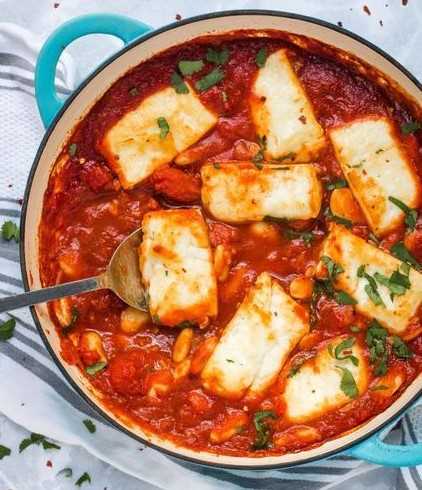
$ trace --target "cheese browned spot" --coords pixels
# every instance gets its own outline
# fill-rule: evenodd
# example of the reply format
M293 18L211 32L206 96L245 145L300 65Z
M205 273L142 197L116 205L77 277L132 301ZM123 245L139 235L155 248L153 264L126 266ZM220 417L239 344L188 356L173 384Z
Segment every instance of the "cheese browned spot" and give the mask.
M217 313L217 291L211 251L206 224L200 212L194 209L164 210L150 212L145 215L142 222L143 238L140 248L140 268L144 284L149 300L149 309L153 320L157 323L173 326L185 321L191 321L197 323L203 323L210 317L214 317Z
M99 149L118 176L122 185L126 189L132 188L154 172L160 165L170 162L173 158L199 140L217 121L217 116L206 108L190 86L188 94L177 94L173 88L168 87L158 91L146 98L133 110L127 113L112 126L105 134L99 145ZM164 117L169 126L169 133L163 138L157 120Z
M262 273L248 293L234 316L225 328L221 338L201 374L201 378L205 388L225 398L238 399L246 394L253 397L261 394L273 383L292 349L296 346L301 337L309 331L309 327L305 310L284 292L280 285L267 273Z
M322 195L321 187L315 167L311 164L277 165L263 165L258 168L251 162L238 162L236 163L206 164L200 169L203 183L201 194L202 200L204 205L215 218L228 222L237 223L251 221L260 221L267 217L291 219L307 219L317 217L320 211Z
M267 59L264 67L259 70L252 87L250 102L252 116L258 135L266 138L266 149L265 154L267 158L286 158L292 161L309 161L315 158L325 143L324 131L315 118L312 107L302 86L293 69L285 49L281 49L270 55Z
M422 274L413 269L409 271L410 288L406 290L404 294L396 296L391 300L391 291L384 285L377 282L378 292L384 304L375 305L365 289L368 285L368 280L364 277L358 277L358 270L360 266L365 266L365 272L375 279L376 272L390 279L393 272L400 270L402 262L350 232L344 227L337 225L332 225L330 232L323 245L321 255L329 257L345 270L336 276L335 287L345 291L357 301L356 308L362 314L377 320L391 332L400 335L405 335L411 318L415 315L422 300Z
M322 416L326 413L350 402L352 398L341 387L341 382L344 371L340 368L347 369L353 377L357 390L357 395L360 395L366 391L369 379L368 367L363 348L356 342L346 351L357 359L358 365L353 364L350 359L338 360L329 350L335 351L335 347L348 337L340 335L319 347L315 356L302 364L295 374L287 377L283 396L286 407L285 417L293 423L302 423ZM346 356L343 353L340 357Z
M394 197L410 207L417 207L420 200L420 182L405 151L401 146L390 121L383 117L368 117L332 129L329 134L334 147L336 156L349 183L350 187L361 207L370 226L375 234L382 236L395 228L403 222L404 214L396 205L389 201L389 197Z

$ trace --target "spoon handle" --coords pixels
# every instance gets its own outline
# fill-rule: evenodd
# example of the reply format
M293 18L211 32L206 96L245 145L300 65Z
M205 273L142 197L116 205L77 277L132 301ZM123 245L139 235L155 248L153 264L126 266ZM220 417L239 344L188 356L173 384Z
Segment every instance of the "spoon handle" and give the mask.
M54 286L32 291L4 298L0 298L0 313L36 304L50 301L56 299L85 292L92 291L104 287L103 276L99 276L66 283Z

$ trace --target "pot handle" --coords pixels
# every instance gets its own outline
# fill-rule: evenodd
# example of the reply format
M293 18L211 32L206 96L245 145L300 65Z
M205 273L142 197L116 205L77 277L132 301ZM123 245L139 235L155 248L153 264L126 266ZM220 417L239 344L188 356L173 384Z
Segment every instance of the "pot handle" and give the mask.
M70 43L79 38L91 34L106 34L113 35L119 38L126 44L153 29L149 26L132 18L113 14L90 14L71 19L59 27L51 34L43 46L38 56L35 73L35 94L38 107L43 122L46 128L52 121L62 106L64 101L58 97L55 88L55 79L56 69L61 53Z
M394 467L405 467L414 466L422 464L422 443L418 443L410 445L394 445L383 442L382 437L388 433L401 418L400 416L375 435L344 452L351 456L373 463L385 466ZM422 404L422 398L420 398L413 406Z

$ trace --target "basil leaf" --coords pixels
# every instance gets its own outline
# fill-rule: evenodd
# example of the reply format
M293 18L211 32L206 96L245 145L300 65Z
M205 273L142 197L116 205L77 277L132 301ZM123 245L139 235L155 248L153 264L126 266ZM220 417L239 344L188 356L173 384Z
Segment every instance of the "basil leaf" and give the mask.
M221 65L225 64L228 60L230 54L228 49L226 48L220 51L218 51L212 48L208 48L206 56L207 61L217 65Z
M96 425L90 419L86 419L82 421L84 422L83 423L87 429L90 433L95 433L96 431Z
M351 372L346 368L339 366L335 366L342 371L342 376L341 380L340 385L341 390L349 397L353 399L358 398L359 392L355 380Z
M86 373L92 376L96 375L97 373L101 371L107 366L107 362L101 361L103 362L98 362L90 366L87 366L85 369Z
M418 214L417 210L409 207L404 203L398 199L392 196L389 196L388 198L390 202L391 202L401 210L402 210L405 215L405 222L409 231L413 230L415 227L417 222Z
M340 179L329 183L326 185L326 189L330 191L336 189L338 189L348 187L348 184L346 180L344 179Z
M3 445L0 445L0 460L4 458L5 457L10 456L11 452L11 449Z
M375 279L367 273L365 271L365 265L360 265L357 271L357 277L361 278L365 278L368 282L364 289L371 301L377 306L381 305L385 307L385 305L379 293L377 283Z
M46 440L44 440L43 439L42 444L44 450L53 449L60 450L61 448L60 446L56 445L56 444Z
M13 337L14 331L16 324L16 320L12 318L0 325L0 341L6 341Z
M417 260L409 251L406 247L403 242L398 242L392 246L390 250L393 255L400 260L415 268L416 270L421 271L422 267Z
M73 470L70 468L63 468L63 469L59 471L56 475L56 476L60 476L62 475L67 478L68 478L72 477L73 473Z
M384 286L390 290L391 294L391 298L393 301L394 296L399 296L405 294L406 290L410 288L410 282L408 287L407 282L409 282L408 278L396 270L389 278L377 272L374 275L374 277L378 283ZM406 283L402 278L406 279L407 281ZM406 285L402 285L405 283Z
M68 325L64 326L62 329L62 333L66 335L67 334L73 329L77 322L79 318L79 310L74 306L72 306L71 313L71 319Z
M19 241L19 227L13 222L9 220L10 221L5 221L2 225L1 231L2 235L2 238L7 241L14 239L17 244Z
M341 291L337 291L334 295L334 299L338 302L337 303L344 305L353 305L357 304L357 301L345 291L339 290Z
M408 121L410 122L403 123L400 128L401 128L401 132L405 135L407 135L415 132L420 129L421 129L422 126L420 122L416 121Z
M332 260L329 256L321 256L321 261L323 262L327 269L329 278L331 279L335 279L337 275L343 272L344 272L344 270L340 264L338 264Z
M257 434L256 438L251 448L257 450L267 448L269 444L270 434L270 429L264 421L269 418L274 419L278 418L274 412L269 410L259 411L254 414L253 420L254 424Z
M171 77L171 84L175 91L179 94L185 94L189 93L189 89L188 87L181 76L176 72L174 72Z
M73 143L69 145L68 150L68 154L70 157L74 157L76 155L77 149L77 144L75 143Z
M86 482L91 483L91 479L89 474L86 472L84 472L79 479L75 482L75 486L77 486L81 487L83 483L84 483Z
M30 437L22 440L19 446L19 453L20 453L28 447L34 444L39 445L45 440L45 436L35 433L31 433Z
M167 121L164 117L160 117L158 118L157 119L157 124L160 129L160 139L164 139L168 134L170 130L170 127Z
M314 236L312 232L300 232L295 230L289 229L285 229L284 232L284 236L290 240L299 239L303 240L303 241L307 247L311 246Z
M255 60L256 64L258 67L259 68L263 68L265 65L267 58L267 50L265 47L261 47L263 48L260 48L256 55Z
M191 75L200 71L204 66L204 62L201 60L183 60L178 62L178 67L182 75L186 76Z
M374 366L374 375L381 376L387 373L388 367L388 352L386 346L387 337L388 333L376 320L372 320L366 332L366 341L370 354L370 361Z
M404 359L408 359L412 357L412 352L406 343L398 336L393 336L393 342L392 346L394 354L399 358Z
M346 354L346 358L343 354L342 356L344 350L348 350L349 349L353 346L355 342L355 338L353 337L349 337L339 343L335 348L334 353L334 357L339 360L343 360L347 358L348 357Z
M219 83L224 77L224 73L218 66L202 78L196 82L195 86L197 90L201 92L207 90L213 86Z
M348 228L351 228L353 224L352 221L349 220L340 216L333 214L330 208L328 206L324 214L329 221L332 221L338 224L340 224Z

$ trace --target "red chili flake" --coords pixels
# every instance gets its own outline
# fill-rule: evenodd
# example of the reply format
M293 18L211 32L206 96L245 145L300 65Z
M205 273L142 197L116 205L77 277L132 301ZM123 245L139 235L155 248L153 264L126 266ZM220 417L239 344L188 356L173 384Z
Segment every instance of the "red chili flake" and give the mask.
M403 6L407 6L408 2L408 0L402 0L402 4Z
M49 459L46 463L46 466L50 468L54 465L52 463Z
M343 23L340 21L338 21L337 24L339 27L343 27Z
M182 17L180 14L176 14L175 17L176 20L179 21L183 18Z
M367 15L371 15L371 13L367 5L365 5L363 6L363 10Z

